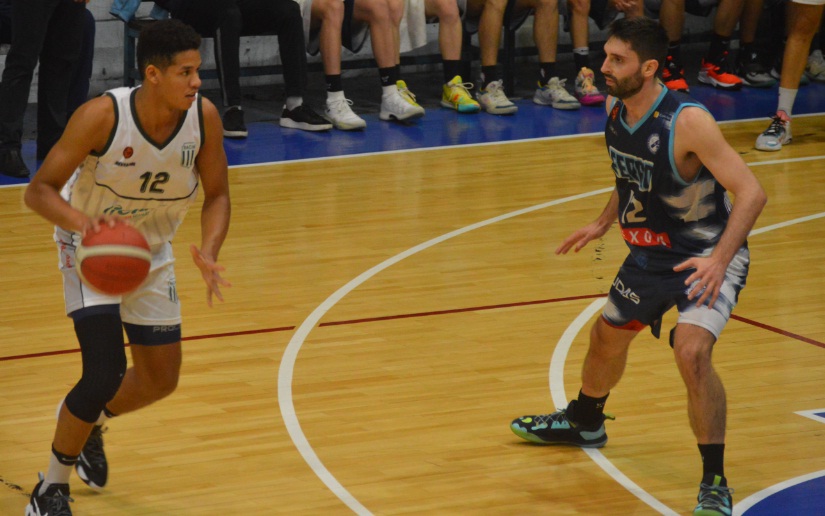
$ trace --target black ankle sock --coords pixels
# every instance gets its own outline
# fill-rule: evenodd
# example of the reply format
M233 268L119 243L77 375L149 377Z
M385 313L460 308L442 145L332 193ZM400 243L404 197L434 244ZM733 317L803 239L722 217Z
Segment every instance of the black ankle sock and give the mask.
M582 54L574 52L573 56L574 58L574 65L576 69L576 74L584 67L590 68L589 58L589 54Z
M395 85L398 79L397 78L396 71L395 67L388 67L386 68L379 68L379 74L380 80L382 87L386 86Z
M462 72L462 62L459 60L448 60L444 59L446 60L442 60L444 83L448 83L450 81L456 76L460 76ZM466 79L462 77L462 80Z
M595 398L582 394L581 389L575 404L575 408L573 412L572 419L576 422L586 425L601 423L603 416L603 412L604 406L609 394L599 398Z
M489 83L495 81L499 79L498 74L497 65L491 66L482 66L481 70L482 88L486 88Z
M556 77L556 62L541 62L539 70L539 81L542 86L545 86L552 77Z
M325 75L327 90L329 92L334 92L343 91L342 81L341 74L335 75Z
M682 64L681 57L681 40L677 40L669 42L668 47L668 56L670 56L673 62L681 68Z
M729 48L730 44L730 38L713 33L711 40L709 49L705 60L713 63L717 63L723 55Z
M718 475L724 477L724 444L697 444L702 458L703 464L703 476L707 477L709 475Z

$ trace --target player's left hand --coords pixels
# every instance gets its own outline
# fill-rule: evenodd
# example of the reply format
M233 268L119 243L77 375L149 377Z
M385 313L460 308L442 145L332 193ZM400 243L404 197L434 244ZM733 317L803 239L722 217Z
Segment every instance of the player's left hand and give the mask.
M693 273L684 281L685 285L690 287L687 293L689 301L697 298L696 307L703 305L709 299L708 307L712 308L719 296L727 268L727 264L723 263L711 256L709 257L693 257L674 267L673 270L679 272L691 269L695 269Z
M225 268L206 256L193 244L190 247L190 252L196 265L197 265L207 286L207 305L213 307L212 299L213 295L223 303L224 300L219 287L231 287L231 283L221 277L220 273L225 271Z

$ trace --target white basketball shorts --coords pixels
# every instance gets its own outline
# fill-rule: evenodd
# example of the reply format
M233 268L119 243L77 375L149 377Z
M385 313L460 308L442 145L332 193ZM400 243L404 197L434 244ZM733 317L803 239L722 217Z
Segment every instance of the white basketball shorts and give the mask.
M166 326L179 325L181 321L181 309L176 290L173 253L170 242L151 247L152 259L149 275L143 284L136 291L120 296L112 296L96 292L81 282L75 268L75 258L76 242L71 238L73 234L57 227L55 234L59 257L59 268L63 275L64 296L66 313L70 314L82 308L94 306L119 304L122 322L145 326Z

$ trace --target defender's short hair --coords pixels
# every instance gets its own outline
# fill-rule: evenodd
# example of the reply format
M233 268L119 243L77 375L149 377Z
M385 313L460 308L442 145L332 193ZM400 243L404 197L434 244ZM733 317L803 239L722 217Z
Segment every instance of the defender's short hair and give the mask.
M668 38L665 29L657 22L646 17L637 17L635 18L620 18L611 23L608 30L608 38L613 37L629 44L632 50L637 53L641 62L651 59L657 60L658 64L657 75L661 75L666 60L668 45Z
M153 65L162 70L171 65L176 54L190 50L198 50L201 43L201 36L191 27L178 20L171 19L156 21L151 23L141 30L137 46L137 62L142 80L144 79L147 66Z

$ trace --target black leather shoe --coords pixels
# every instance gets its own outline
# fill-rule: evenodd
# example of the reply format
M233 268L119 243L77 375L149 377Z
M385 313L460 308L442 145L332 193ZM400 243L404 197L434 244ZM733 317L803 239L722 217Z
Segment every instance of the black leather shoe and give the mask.
M12 148L10 149L0 149L0 173L7 176L17 178L27 178L30 176L30 172L23 160L19 149Z

